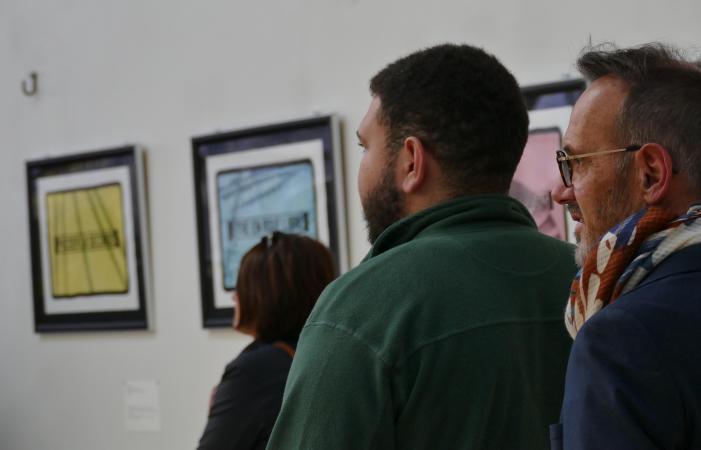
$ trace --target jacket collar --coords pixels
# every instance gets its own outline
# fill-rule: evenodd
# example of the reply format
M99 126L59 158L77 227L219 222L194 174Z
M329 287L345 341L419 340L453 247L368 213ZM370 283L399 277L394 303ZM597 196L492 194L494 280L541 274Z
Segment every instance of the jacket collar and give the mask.
M695 244L680 250L674 253L669 256L634 288L629 292L632 292L654 282L671 275L688 272L701 272L701 244Z
M482 194L461 197L443 202L404 218L393 224L380 234L364 261L402 244L410 241L421 235L456 225L481 222L486 225L493 222L507 222L535 228L535 223L528 211L522 204L513 198L502 194Z

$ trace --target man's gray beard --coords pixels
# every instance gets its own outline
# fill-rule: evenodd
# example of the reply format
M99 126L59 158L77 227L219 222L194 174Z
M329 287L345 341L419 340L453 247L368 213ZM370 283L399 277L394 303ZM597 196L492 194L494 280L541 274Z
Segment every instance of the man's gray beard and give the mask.
M574 256L577 267L582 268L586 257L591 249L586 247L579 241L575 250Z
M584 264L587 257L593 248L597 247L604 234L609 230L620 223L635 212L636 208L631 205L630 196L626 189L630 173L623 171L624 174L612 188L610 195L603 201L600 207L601 215L612 218L612 223L605 229L601 235L596 237L595 240L588 241L580 235L574 255L576 265L581 268Z

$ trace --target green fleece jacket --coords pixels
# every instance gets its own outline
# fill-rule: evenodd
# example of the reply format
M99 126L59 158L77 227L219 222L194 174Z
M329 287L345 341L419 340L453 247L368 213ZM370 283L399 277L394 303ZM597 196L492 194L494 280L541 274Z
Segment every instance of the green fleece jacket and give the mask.
M379 237L364 262L327 287L304 327L285 390L282 409L268 445L268 450L364 450L549 449L547 426L557 421L563 394L564 373L571 342L563 327L563 313L571 280L575 272L572 246L539 233L526 209L513 198L497 194L465 197L437 205L393 224Z

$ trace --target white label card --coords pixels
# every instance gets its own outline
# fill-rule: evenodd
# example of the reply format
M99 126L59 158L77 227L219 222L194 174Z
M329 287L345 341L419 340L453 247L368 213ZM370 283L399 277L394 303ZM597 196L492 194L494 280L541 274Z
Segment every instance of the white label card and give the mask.
M159 385L155 380L140 381L128 380L123 383L123 390L125 410L125 427L127 431L160 431L161 427L161 417L159 395Z

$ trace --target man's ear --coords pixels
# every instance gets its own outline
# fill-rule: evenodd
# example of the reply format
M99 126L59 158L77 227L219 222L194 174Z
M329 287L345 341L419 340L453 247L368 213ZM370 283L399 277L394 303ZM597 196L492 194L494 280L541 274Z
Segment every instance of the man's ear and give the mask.
M663 146L653 143L643 145L636 153L635 160L639 184L643 198L647 205L656 205L661 203L665 199L671 188L673 165L671 157L668 152Z
M402 191L405 193L413 193L420 189L423 184L427 174L428 166L426 149L420 139L413 136L411 136L405 139L403 146L398 157L397 166L400 173L398 174Z

